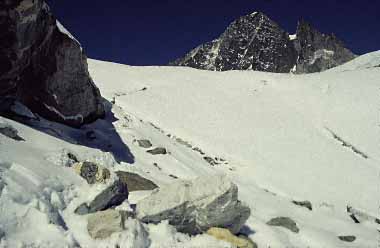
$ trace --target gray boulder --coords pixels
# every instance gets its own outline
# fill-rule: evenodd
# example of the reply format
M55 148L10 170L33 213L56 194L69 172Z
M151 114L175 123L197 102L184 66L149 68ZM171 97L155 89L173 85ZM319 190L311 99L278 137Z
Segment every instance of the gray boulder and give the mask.
M267 225L273 226L277 226L285 228L295 233L297 233L299 232L299 228L297 226L296 222L291 219L288 217L276 217L278 218L274 218L267 222Z
M144 178L137 174L123 171L117 171L116 173L119 178L121 182L126 184L129 192L137 191L142 190L152 190L158 188L156 184L149 180Z
M168 220L171 225L175 226L178 231L192 235L205 232L212 227L220 227L228 229L234 234L238 233L241 228L250 215L250 208L238 201L238 187L223 176L214 176L211 181L209 177L201 177L191 181L178 181L157 189L149 196L138 202L136 209L137 217L146 223L158 223L164 220Z
M127 185L123 183L119 180L117 180L110 186L103 191L95 197L95 199L88 204L84 203L79 206L75 211L76 214L82 215L92 213L94 213L98 211L102 211L119 205L127 199L129 194L128 190Z
M10 125L5 123L0 123L0 134L1 134L7 137L17 141L24 141L24 139L18 135L18 133L17 129L16 129Z
M48 119L77 127L84 123L88 123L104 115L104 108L100 93L91 78L88 71L86 57L80 45L54 17L46 3L42 0L17 0L13 1L0 1L0 29L2 33L0 40L0 97L11 97L21 102L34 112Z

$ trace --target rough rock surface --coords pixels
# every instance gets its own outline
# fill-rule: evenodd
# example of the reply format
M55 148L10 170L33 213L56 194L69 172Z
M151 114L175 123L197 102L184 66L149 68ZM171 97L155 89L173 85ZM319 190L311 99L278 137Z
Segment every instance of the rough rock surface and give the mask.
M91 162L86 161L84 162L80 162L73 164L73 167L76 172L87 181L88 184L102 183L106 182L106 180L110 178L110 172L108 169L104 168L103 167Z
M178 181L155 190L150 196L138 202L136 210L138 216L144 223L158 223L164 220L168 220L171 225L175 226L178 231L190 234L196 234L205 232L212 227L220 227L229 229L233 233L237 233L241 228L250 215L250 209L238 200L238 187L223 176L215 176L211 181L209 177L201 177L191 181Z
M88 73L86 57L79 43L55 19L46 3L42 0L17 0L13 1L0 1L0 97L11 97L20 101L34 112L48 119L74 126L79 126L84 123L90 122L104 115L104 108L100 93Z
M296 222L295 222L291 219L288 217L276 217L267 222L267 225L273 226L277 226L285 228L295 233L297 233L299 232L299 228L297 226Z
M95 199L88 205L85 203L81 204L75 211L76 214L83 215L91 213L94 213L98 211L102 211L119 205L125 200L128 199L129 192L128 191L127 185L123 183L119 180L117 180L111 185L94 198Z
M344 43L333 34L329 35L323 34L317 30L304 20L301 20L298 24L296 35L297 38L294 40L296 49L298 52L297 66L296 73L310 73L323 71L345 63L357 57L348 49L345 47Z
M140 176L140 175L133 173L122 171L117 171L116 173L119 178L119 180L127 185L129 193L130 192L142 190L152 190L158 188L156 184L149 180Z
M235 247L240 248L257 248L257 245L251 241L247 240L249 239L244 239L234 235L227 229L223 228L211 227L207 232L208 235L212 236L217 239L225 241L231 244Z
M232 70L255 70L273 72L289 72L295 63L297 57L295 49L286 32L282 30L280 26L262 13L256 12L249 15L244 16L231 23L223 34L217 39L200 46L196 48L183 58L177 60L171 64L173 65L188 66L201 69L221 71Z
M346 62L356 57L352 52L345 48L343 43L333 35L326 35L321 33L304 21L299 22L296 35L292 37L277 24L263 13L256 12L239 18L230 24L225 31L219 38L201 45L191 51L182 58L180 58L169 64L176 66L187 66L199 69L218 71L235 70L253 70L270 72L287 73L291 71L298 73L307 73L323 71Z

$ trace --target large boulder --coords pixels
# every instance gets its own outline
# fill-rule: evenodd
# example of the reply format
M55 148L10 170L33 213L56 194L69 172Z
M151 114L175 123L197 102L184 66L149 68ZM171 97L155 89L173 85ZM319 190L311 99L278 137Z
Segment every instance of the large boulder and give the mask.
M34 112L48 119L74 126L79 126L84 123L90 122L104 115L104 108L100 93L91 78L88 71L86 57L81 46L54 17L46 3L42 0L16 0L12 1L0 1L0 97L14 98L24 104Z
M129 194L128 190L127 185L123 183L119 180L117 180L107 188L97 195L94 200L92 200L89 204L85 203L81 204L75 211L76 214L83 215L100 211L106 210L110 208L115 207L123 203L127 199Z
M138 202L136 210L137 215L144 223L158 223L164 220L168 220L171 225L175 226L178 231L190 234L197 234L205 232L212 227L221 227L229 229L233 233L237 233L241 228L250 215L250 209L238 200L238 189L236 185L223 176L213 176L212 181L209 177L201 177L191 181L178 181L155 190L150 196Z
M140 176L140 175L134 173L122 171L117 171L116 173L119 178L120 181L126 184L127 184L128 190L130 192L144 190L152 190L158 188L156 184L149 180Z

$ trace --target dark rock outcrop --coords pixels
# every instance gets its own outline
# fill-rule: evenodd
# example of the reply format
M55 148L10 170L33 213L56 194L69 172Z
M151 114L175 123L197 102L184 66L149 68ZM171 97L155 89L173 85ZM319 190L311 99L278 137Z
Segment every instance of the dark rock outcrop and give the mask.
M163 155L167 154L167 150L165 148L161 147L159 147L146 151L149 153L153 155L159 155L159 154Z
M97 195L93 201L89 204L84 203L79 206L75 211L76 214L83 215L91 213L94 213L98 211L102 211L120 205L124 200L128 199L129 192L128 191L127 185L118 180L110 186L103 191L98 195Z
M104 115L104 108L99 91L90 77L87 66L86 57L79 43L55 19L46 3L42 0L16 0L12 1L1 1L0 8L0 97L11 97L18 100L36 113L48 119L74 126L79 126L84 123L90 122Z
M234 70L253 70L273 72L289 72L295 64L297 57L296 51L286 32L276 23L262 13L257 12L244 16L234 21L218 39L207 43L196 48L183 58L175 61L171 65L187 66L201 69L221 71Z
M298 206L304 207L310 210L311 212L312 210L312 205L310 201L295 201L295 200L291 202Z
M296 35L296 39L294 41L296 49L298 53L297 66L296 73L310 73L323 71L345 63L355 58L356 57L349 49L345 48L344 43L333 34L329 35L323 34L317 30L304 20L301 20L298 24Z
M351 235L347 236L338 236L338 237L341 241L348 242L354 242L356 239L356 237Z
M264 14L259 12L254 13L241 17L230 24L225 31L219 38L201 45L191 51L182 58L180 58L168 64L174 66L186 66L200 69L217 71L238 70L251 70L284 73L292 72L299 73L307 73L323 71L346 62L356 57L351 51L344 47L344 44L334 35L326 35L321 33L304 21L299 22L296 35L291 37L276 23Z

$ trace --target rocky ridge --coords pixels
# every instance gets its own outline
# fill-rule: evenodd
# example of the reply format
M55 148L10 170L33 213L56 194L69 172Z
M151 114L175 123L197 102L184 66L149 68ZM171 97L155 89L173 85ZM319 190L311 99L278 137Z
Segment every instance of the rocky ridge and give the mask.
M212 41L201 45L191 51L182 58L180 58L168 64L174 66L186 66L200 69L216 71L241 70L253 70L271 72L286 73L290 72L299 73L307 73L323 71L344 63L356 57L351 51L344 47L344 43L337 38L334 34L328 35L321 33L304 20L301 20L298 24L296 35L290 35L285 31L275 22L261 12L254 12L254 13L241 17L231 23L220 37Z

